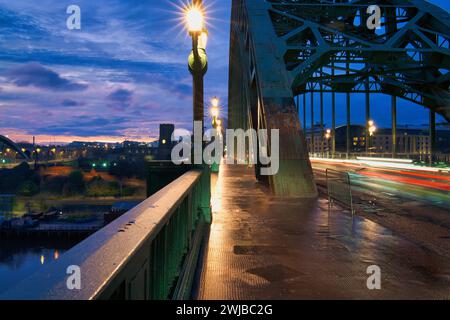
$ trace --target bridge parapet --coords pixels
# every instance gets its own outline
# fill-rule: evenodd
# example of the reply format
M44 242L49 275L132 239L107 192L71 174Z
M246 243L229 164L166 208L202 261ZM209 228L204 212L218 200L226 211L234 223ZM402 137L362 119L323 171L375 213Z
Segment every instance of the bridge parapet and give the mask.
M189 298L193 277L192 266L196 261L204 228L210 221L210 178L209 169L196 169L188 172L110 224L62 255L60 260L53 262L22 282L4 295L2 299L41 300L145 299ZM79 268L81 289L70 289L74 274L68 274L68 268Z

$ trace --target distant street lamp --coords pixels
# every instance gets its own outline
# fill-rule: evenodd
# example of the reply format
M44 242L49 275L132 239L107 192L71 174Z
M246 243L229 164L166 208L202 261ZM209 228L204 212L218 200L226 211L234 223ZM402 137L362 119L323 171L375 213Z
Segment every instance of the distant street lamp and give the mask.
M372 141L373 137L375 134L377 130L377 128L374 121L372 120L371 119L368 123L369 137L368 146L369 151L373 150L372 149Z
M216 119L219 115L219 109L217 107L213 107L212 109L211 107L211 115L214 119L214 116Z
M330 150L330 140L332 136L332 132L331 129L327 129L325 135L325 136L327 143L327 154L329 158Z
M217 97L214 97L211 101L212 105L214 108L218 108L219 106L220 101L219 100Z
M216 97L215 97L211 100L212 108L211 106L212 125L213 127L216 131L216 140L218 136L220 140L221 138L221 126L222 122L219 118L219 106L220 100ZM211 165L212 172L217 173L219 172L219 164L215 162ZM215 157L215 152L214 155Z
M211 101L212 106L211 108L212 124L213 128L219 131L218 128L220 128L222 123L222 122L219 118L219 104L220 102L218 98L216 97L214 97Z

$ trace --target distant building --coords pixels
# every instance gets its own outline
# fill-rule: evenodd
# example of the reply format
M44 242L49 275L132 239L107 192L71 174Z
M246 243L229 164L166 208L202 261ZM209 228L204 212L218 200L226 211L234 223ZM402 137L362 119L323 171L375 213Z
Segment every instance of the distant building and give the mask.
M429 129L427 126L418 126L406 125L397 127L397 153L402 154L420 155L421 154L429 154L431 146L430 140ZM388 128L383 128L377 130L370 142L371 152L382 153L391 153L393 144L392 135L392 129ZM311 130L306 131L309 150L312 153L322 153L322 144L324 152L331 151L332 139L327 139L322 136L322 131L319 125L314 127L314 144L312 144L311 134ZM350 128L351 153L364 153L366 150L366 127L359 125L351 125ZM450 154L450 126L442 124L437 126L436 131L436 151L445 154ZM336 128L336 152L345 153L347 149L346 141L347 137L347 126L341 126Z
M159 138L158 155L158 160L170 160L171 158L171 152L175 143L173 142L172 141L172 137L174 133L176 127L172 124L160 124L160 134Z
M160 134L159 141L160 145L164 145L171 142L172 138L172 136L175 130L175 126L172 124L160 124Z
M306 136L308 147L309 152L312 153L321 153L322 151L322 142L323 144L323 148L324 152L331 150L331 140L324 137L322 137L322 130L320 125L316 125L314 128L314 144L312 144L312 130L310 129L309 128L306 132ZM324 127L324 131L323 133L325 136L325 132L326 130Z

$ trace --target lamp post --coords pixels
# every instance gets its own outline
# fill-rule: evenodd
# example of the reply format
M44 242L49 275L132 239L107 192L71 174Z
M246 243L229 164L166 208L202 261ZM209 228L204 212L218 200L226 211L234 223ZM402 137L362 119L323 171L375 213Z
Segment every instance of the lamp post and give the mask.
M217 129L218 124L219 110L219 99L215 97L211 101L212 106L211 109L212 125L214 129Z
M325 136L327 143L327 155L329 158L330 154L330 139L332 136L332 131L331 129L327 129L325 135Z
M205 27L204 14L204 10L202 0L193 0L192 4L187 7L185 11L186 26L188 30L189 34L192 38L192 51L188 59L189 70L193 77L193 118L194 122L200 122L202 127L202 136L203 138L204 124L204 76L207 71L207 57L206 53L207 35L207 31Z
M369 120L368 125L369 135L368 148L370 153L371 153L372 147L372 140L375 133L377 129L376 125L375 127L375 122L373 120Z
M211 109L212 125L213 127L216 131L217 136L221 139L222 122L219 118L219 99L215 96L211 101L212 106ZM219 164L215 162L214 162L211 167L212 168L212 172L216 173L219 172Z

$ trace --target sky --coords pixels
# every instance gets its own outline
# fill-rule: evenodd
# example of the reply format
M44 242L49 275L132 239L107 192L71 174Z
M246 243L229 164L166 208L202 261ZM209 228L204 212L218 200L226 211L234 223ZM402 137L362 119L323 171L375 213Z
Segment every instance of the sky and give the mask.
M0 134L7 135L15 141L30 141L35 134L38 141L55 142L68 142L73 140L120 141L127 139L148 141L158 137L160 123L173 123L179 128L190 129L192 120L192 78L187 68L187 58L191 49L191 41L186 32L180 16L180 0L38 0L0 0ZM209 38L208 44L209 70L205 80L205 99L209 100L216 95L226 103L228 83L228 64L229 20L231 9L231 0L207 1ZM66 25L67 15L66 10L70 4L77 4L81 10L81 30L69 30Z
M157 138L160 123L173 123L178 128L191 129L192 113L192 79L186 67L191 42L184 29L180 15L181 0L0 0L0 134L7 135L15 141L31 141L33 134L39 143L68 142L75 140L94 141L122 141L127 139L143 141L151 141ZM208 47L209 69L205 79L205 102L216 96L222 100L224 114L227 103L229 31L231 0L204 0L207 7L209 36ZM427 112L416 105L411 113L411 105L402 101L399 105L399 116L405 123L426 124ZM69 30L66 25L68 5L77 4L81 9L81 30ZM359 105L364 97L356 98L352 103L353 113L352 122L364 121L363 108ZM383 125L389 125L386 121L387 103L383 103L374 112L374 117ZM447 0L429 1L450 10L450 4ZM338 123L345 123L345 116L342 112L338 117Z

